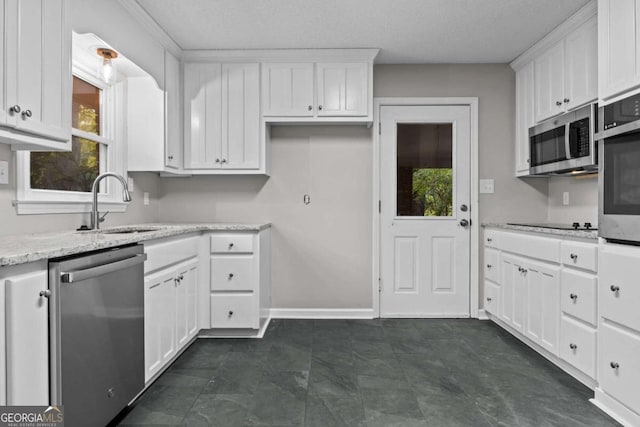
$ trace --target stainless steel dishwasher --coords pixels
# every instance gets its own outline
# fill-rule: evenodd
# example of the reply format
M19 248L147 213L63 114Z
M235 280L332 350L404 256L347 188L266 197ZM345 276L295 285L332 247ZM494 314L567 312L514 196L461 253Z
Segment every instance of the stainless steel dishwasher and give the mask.
M49 264L50 286L50 346L51 368L51 403L64 406L65 425L72 427L104 426L129 404L144 387L144 303L143 264L146 257L142 245L133 245L52 260Z

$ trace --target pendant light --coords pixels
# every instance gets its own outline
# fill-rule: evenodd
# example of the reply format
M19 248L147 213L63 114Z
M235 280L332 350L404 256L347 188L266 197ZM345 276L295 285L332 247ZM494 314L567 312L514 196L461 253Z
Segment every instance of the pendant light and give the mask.
M114 50L107 48L97 48L97 54L103 58L102 63L99 67L98 72L98 77L105 81L106 83L110 84L115 82L116 78L116 73L115 64L111 61L118 57L118 53Z

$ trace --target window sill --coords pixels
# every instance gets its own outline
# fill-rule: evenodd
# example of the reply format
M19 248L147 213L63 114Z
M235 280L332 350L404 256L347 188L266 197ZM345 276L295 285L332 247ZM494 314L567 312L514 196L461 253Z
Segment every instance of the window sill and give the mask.
M57 200L45 201L41 200L35 201L20 201L14 200L13 205L18 215L41 214L63 214L90 213L92 209L92 203L79 201L61 201ZM126 211L128 203L122 202L117 202L99 201L99 212L108 212L121 213Z

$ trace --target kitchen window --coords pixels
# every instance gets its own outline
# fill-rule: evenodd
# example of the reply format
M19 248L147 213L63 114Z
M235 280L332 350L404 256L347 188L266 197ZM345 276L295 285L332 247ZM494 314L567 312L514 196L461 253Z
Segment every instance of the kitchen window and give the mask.
M111 86L101 81L92 73L74 64L72 91L72 152L17 152L18 174L17 199L14 203L19 214L42 213L74 213L91 212L91 189L93 181L101 172L112 171L123 175L124 169L122 139L122 129L117 129L116 123L124 123L124 118L115 116L124 110L118 106L123 104L124 91L119 84ZM122 202L121 189L105 180L101 183L99 202L103 211L123 212L126 208L126 204Z

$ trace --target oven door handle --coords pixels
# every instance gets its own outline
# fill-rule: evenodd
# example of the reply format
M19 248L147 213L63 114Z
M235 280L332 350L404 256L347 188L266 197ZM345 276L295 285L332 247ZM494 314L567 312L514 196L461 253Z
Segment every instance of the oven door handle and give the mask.
M89 279L107 274L127 268L131 267L144 262L147 258L147 254L137 254L131 257L114 262L90 268L77 270L66 272L60 272L60 278L62 283L71 283Z

